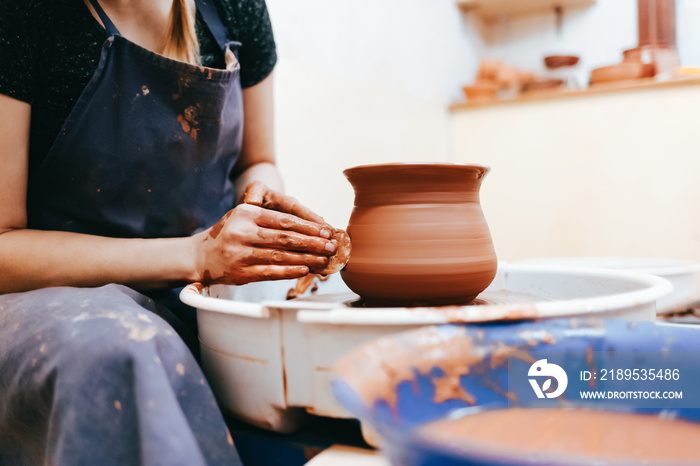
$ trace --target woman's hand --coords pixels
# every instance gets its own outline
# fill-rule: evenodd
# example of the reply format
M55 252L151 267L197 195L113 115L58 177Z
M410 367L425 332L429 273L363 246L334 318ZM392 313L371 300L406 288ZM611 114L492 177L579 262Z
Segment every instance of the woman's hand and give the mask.
M255 281L299 278L314 270L323 269L336 250L337 245L329 240L331 233L330 228L323 223L323 219L301 205L294 199L269 189L259 181L249 185L240 204L228 213L213 227L193 237L197 251L197 275L202 283L206 285L217 283L240 285Z
M302 205L294 198L270 189L263 183L259 181L254 181L248 185L240 200L240 204L249 204L290 214L303 219L323 225L325 225L324 219Z

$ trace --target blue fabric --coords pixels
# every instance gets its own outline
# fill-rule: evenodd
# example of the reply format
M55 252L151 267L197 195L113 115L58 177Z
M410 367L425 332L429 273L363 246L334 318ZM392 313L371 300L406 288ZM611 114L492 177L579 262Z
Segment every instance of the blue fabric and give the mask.
M236 465L240 460L209 387L184 339L196 350L196 336L180 323L193 315L174 316L163 304L173 293L163 289L152 294L165 297L158 303L126 287L114 285L90 289L60 287L0 296L0 465ZM27 206L28 228L76 232L113 237L144 238L187 236L212 226L234 205L234 189L230 176L241 150L243 115L238 65L229 71L203 68L171 60L147 50L122 37L96 1L92 0L111 35L104 45L98 69L78 101L44 161L29 180ZM224 29L217 15L207 14L205 21L213 32ZM179 335L160 315L176 326Z
M103 24L108 35L120 35L115 25L104 11L101 6L97 0L90 0L90 3L99 17Z
M166 466L229 465L240 464L235 449L229 441L223 417L196 361L179 336L165 320L171 317L166 309L137 292L118 284L99 288L52 288L0 296L0 464L4 466L28 466L42 464L77 466L161 465Z
M208 26L213 36L221 48L224 49L229 42L226 33L226 29L222 22L218 20L219 16L213 0L196 0L197 9Z

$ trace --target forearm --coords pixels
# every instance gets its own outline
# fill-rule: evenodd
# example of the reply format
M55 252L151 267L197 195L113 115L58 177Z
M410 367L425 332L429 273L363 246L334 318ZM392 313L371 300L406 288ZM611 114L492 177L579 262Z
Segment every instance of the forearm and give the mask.
M270 189L280 192L284 192L282 179L275 164L273 90L273 78L272 74L256 85L243 90L244 114L243 139L240 158L237 163L233 175L236 186L236 200L240 199L247 186L254 181L261 181Z
M0 233L0 293L25 291L52 286L99 286L110 283L120 283L139 289L156 288L196 281L196 256L192 238L137 239L108 238L74 233L20 229Z
M243 171L234 181L236 189L236 200L240 199L246 188L252 181L261 181L269 188L279 192L284 192L284 187L282 178L275 164L270 162L260 162L250 166Z

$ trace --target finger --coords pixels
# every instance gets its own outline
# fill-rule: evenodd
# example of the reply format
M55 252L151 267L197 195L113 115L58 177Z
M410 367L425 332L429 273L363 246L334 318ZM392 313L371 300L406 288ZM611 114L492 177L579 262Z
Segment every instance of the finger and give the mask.
M302 265L306 266L310 269L317 269L326 267L329 260L328 256L319 255L275 249L261 249L255 248L247 259L247 262L252 265Z
M310 270L304 266L265 265L254 265L252 266L246 267L246 274L249 280L247 281L263 281L289 279L299 278L308 274Z
M337 246L335 242L318 237L304 235L296 232L276 230L274 229L260 228L257 234L257 238L251 240L249 244L259 247L264 247L272 249L281 249L291 251L304 252L321 255L331 255L335 253Z
M296 216L267 209L261 209L256 221L259 226L271 229L293 231L309 236L319 236L327 239L331 237L331 230L325 225L305 220Z
M269 189L265 184L259 181L254 181L247 185L246 189L241 198L239 203L243 203L260 206L262 205L265 194Z
M336 253L330 257L326 266L321 270L310 266L311 273L322 274L330 274L338 272L343 269L350 259L351 249L351 242L349 236L345 231L336 229L333 233L331 239L336 243L337 247Z
M253 182L247 188L242 202L289 214L317 223L325 224L323 218L301 204L294 198L270 189L261 182Z

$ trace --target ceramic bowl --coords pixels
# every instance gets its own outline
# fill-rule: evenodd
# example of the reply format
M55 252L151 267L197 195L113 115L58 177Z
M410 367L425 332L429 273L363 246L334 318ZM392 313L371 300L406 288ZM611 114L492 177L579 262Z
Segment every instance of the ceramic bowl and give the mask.
M595 84L600 83L613 82L643 78L645 74L645 68L642 63L628 62L622 62L624 63L597 68L591 71L591 83Z
M463 87L463 92L466 97L468 102L487 102L496 100L497 96L497 86L494 82L482 81L478 81L470 85Z
M575 401L575 394L582 390L591 390L590 378L578 377L580 372L620 366L623 359L627 368L648 367L673 363L684 376L673 382L674 389L690 394L697 391L698 375L694 358L681 356L700 350L700 327L642 322L632 324L623 320L556 319L548 321L482 325L472 324L433 326L387 336L364 345L349 353L333 367L338 377L333 383L334 395L348 412L371 425L379 435L379 445L392 464L406 466L573 465L594 464L587 452L584 459L543 454L534 448L508 452L504 449L471 441L468 433L456 444L445 439L426 436L422 428L432 422L492 409L510 409L516 404L548 403L548 407L562 410L562 401L556 398L541 400L534 395L530 380L535 362L541 362L542 353L549 354L550 365L559 365L569 375L563 389L568 407L603 410L613 415L621 411L658 417L664 416L700 424L700 410L678 403L672 408L640 407L640 401L602 403L597 400ZM624 389L632 391L650 390L649 382L641 380L625 382ZM598 445L605 435L593 433L591 439ZM637 460L595 464L640 464ZM613 422L605 428L615 431L614 415ZM642 462L659 466L668 462Z
M571 55L552 55L544 58L544 63L547 68L552 69L558 69L556 68L575 66L579 61L579 57Z
M536 79L532 81L523 83L521 89L523 92L542 91L557 89L564 85L564 80L557 78L552 78L550 79Z

